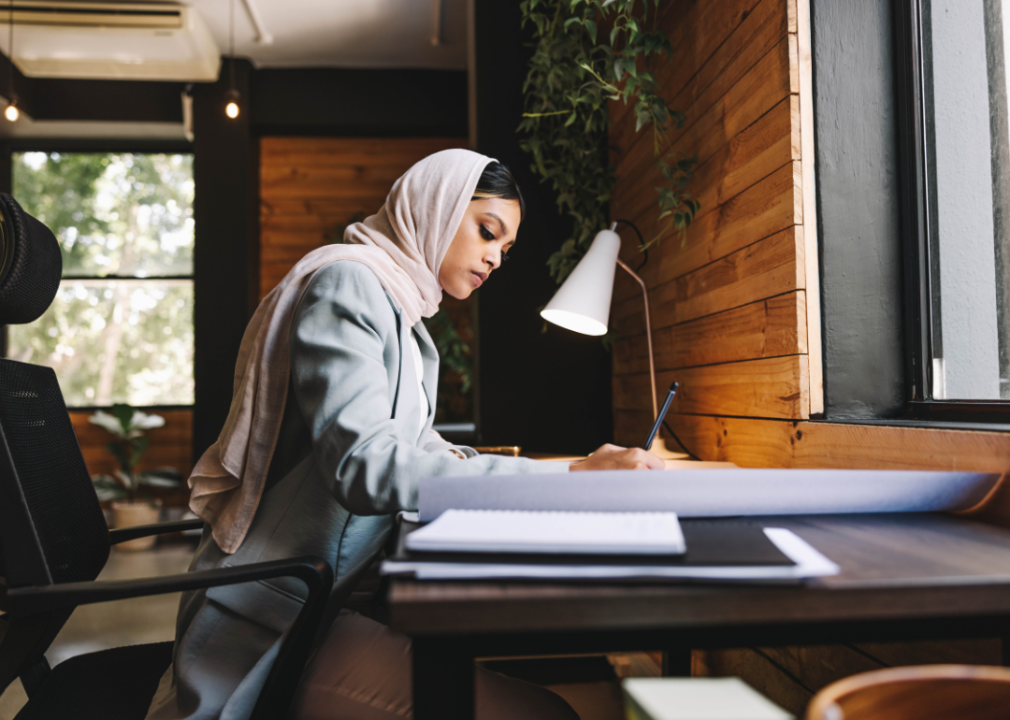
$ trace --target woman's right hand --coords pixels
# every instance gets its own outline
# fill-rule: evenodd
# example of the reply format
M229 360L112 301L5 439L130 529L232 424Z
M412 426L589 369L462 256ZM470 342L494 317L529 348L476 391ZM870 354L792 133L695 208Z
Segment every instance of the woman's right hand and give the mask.
M626 448L610 444L605 444L585 459L570 464L570 471L594 470L649 469L663 469L666 465L661 458L641 448Z

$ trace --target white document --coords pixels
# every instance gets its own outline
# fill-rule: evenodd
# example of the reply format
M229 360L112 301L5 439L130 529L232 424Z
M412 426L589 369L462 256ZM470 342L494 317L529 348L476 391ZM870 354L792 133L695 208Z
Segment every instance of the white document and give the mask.
M835 575L839 573L839 567L790 530L779 528L764 528L765 535L796 565L708 566L674 565L664 566L637 566L632 563L620 566L474 563L450 563L385 560L380 567L383 575L408 575L420 580L445 580L530 579L555 580L672 579L721 580L738 581L783 581Z
M487 510L447 510L431 523L409 534L405 540L407 549L414 551L437 552L470 552L536 554L658 555L677 555L685 553L685 542L676 514L667 512L636 512L630 513Z
M739 678L704 678L630 678L622 681L628 715L643 720L778 720L793 720L794 717L753 689Z
M419 486L419 513L421 522L430 522L449 509L588 511L601 512L675 512L680 518L773 515L948 511L969 509L979 504L995 487L1001 476L997 474L963 472L714 468L697 470L613 471L503 476L437 477L421 479Z

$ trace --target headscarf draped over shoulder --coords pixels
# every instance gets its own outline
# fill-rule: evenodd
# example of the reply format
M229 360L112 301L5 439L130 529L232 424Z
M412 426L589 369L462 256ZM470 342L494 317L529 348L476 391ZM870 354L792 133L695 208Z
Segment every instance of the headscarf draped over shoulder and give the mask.
M400 310L405 321L411 325L437 312L442 293L437 272L460 224L483 170L493 159L468 150L454 149L438 152L418 162L395 182L384 204L376 214L345 229L344 243L322 247L305 255L259 305L244 334L237 359L232 404L219 438L199 459L190 478L192 511L211 526L214 539L224 552L233 553L243 542L262 495L269 466L274 453L286 402L290 369L289 337L293 315L314 272L333 261L352 260L368 265Z

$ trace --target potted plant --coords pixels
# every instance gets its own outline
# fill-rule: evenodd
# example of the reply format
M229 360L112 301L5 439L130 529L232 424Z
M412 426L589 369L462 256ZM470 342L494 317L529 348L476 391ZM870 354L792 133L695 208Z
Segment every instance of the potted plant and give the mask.
M161 502L145 494L141 486L168 488L178 487L184 478L177 471L167 468L138 472L136 468L151 440L144 432L164 425L164 418L158 415L144 413L127 404L114 404L110 413L98 410L89 418L90 422L101 427L115 437L106 447L119 460L120 468L111 475L96 475L93 480L99 501L112 501L113 527L120 528L155 523L159 521ZM156 538L152 536L120 543L115 547L125 550L143 550L152 547Z

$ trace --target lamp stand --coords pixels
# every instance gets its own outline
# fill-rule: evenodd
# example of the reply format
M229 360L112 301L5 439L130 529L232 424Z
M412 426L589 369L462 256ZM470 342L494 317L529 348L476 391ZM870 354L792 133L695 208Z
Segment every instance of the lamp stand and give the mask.
M648 351L650 383L653 420L658 416L658 407L656 387L656 377L652 339L649 301L646 284L628 265L618 258L616 263L629 274L639 285L642 291L644 304L647 346ZM690 457L685 453L678 453L670 451L666 448L664 439L657 434L649 450L654 454L663 459L686 459Z

